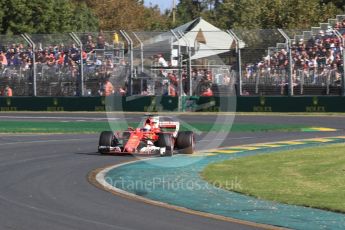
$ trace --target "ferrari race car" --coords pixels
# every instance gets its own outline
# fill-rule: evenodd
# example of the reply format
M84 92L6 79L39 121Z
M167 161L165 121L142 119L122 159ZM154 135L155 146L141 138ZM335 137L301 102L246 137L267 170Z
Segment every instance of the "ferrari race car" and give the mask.
M129 127L128 130L120 132L120 131L115 132L111 131L104 131L100 134L98 152L102 154L118 153L131 154L145 154L149 155L158 154L162 156L172 156L176 149L179 153L192 154L195 149L195 139L193 131L179 131L180 123L175 121L161 121L162 117L156 116L148 116L144 121L141 128L136 128L136 129Z

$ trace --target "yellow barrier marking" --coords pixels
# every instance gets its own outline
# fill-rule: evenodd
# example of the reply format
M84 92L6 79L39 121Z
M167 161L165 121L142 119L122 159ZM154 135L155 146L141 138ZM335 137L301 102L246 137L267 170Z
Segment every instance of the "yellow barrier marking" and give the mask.
M305 142L295 141L285 141L283 142L279 142L279 144L293 145L297 145L306 144Z
M254 150L263 149L259 147L247 146L239 146L237 147L235 146L230 149L224 149L216 150L213 152L218 153L225 153L229 154L241 152L249 150L250 151Z
M242 146L238 147L233 147L233 149L239 150L237 149L242 150L257 150L262 148L259 147L245 146Z
M314 139L309 139L308 141L323 142L330 142L335 140L323 138L316 138Z
M317 131L328 132L337 131L337 129L330 128L320 127L313 127L309 129Z
M345 139L345 136L336 136L338 137L334 137L337 139Z
M274 144L258 144L256 145L251 145L251 147L266 147L271 148L282 147L286 145Z
M275 148L287 146L292 145L299 145L308 144L308 142L331 142L335 140L333 139L345 139L345 136L338 136L336 137L322 138L306 139L302 141L297 140L295 141L280 141L269 143L256 144L252 144L247 146L235 146L227 148L222 149L208 150L212 152L213 153L199 154L194 154L194 156L213 156L219 154L230 154L239 153L244 151L248 151L257 150L265 148Z
M235 153L242 152L241 150L218 150L214 152L217 153L222 153L231 154Z
M217 154L211 153L201 153L199 154L194 154L189 156L192 157L199 157L210 156L214 156Z

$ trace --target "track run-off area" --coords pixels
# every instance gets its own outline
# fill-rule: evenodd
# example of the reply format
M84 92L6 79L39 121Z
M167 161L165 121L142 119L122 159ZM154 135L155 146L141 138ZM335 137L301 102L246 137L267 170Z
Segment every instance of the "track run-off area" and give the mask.
M155 205L151 205L141 201L121 196L117 196L89 183L89 173L96 169L120 164L139 159L129 156L102 156L96 153L98 141L98 134L94 133L86 134L49 134L5 133L0 135L0 207L0 229L159 229L260 229L268 227L239 221L230 221L203 216ZM325 132L314 130L308 132L296 131L245 131L229 132L225 137L219 147L253 145L261 143L278 142L316 138L340 137L345 135L345 117L340 115L317 116L273 115L236 115L234 123L257 124L293 124L327 128ZM27 121L82 122L86 120L103 121L107 119L106 114L88 113L14 113L0 114L0 121ZM212 157L228 157L247 153L244 152L227 154L220 154L206 151L213 139L204 139L202 132L197 138L197 148L204 153L193 156L178 156L171 158L159 158L152 161L165 161L172 164L175 159L182 158L195 161L199 158L209 159L200 155L216 154ZM182 115L178 118L185 121L199 120L207 122L209 115ZM135 121L143 115L139 114L130 114L125 117L130 121ZM245 219L235 215L247 212L241 209L233 212L236 219ZM255 205L247 204L251 213L255 210ZM343 226L341 222L334 219L334 226ZM136 195L146 196L140 192ZM278 223L267 223L282 226ZM210 201L206 199L205 206ZM264 151L257 149L251 151ZM142 172L138 170L138 176Z
M343 229L345 225L345 215L337 213L292 205L286 205L254 198L215 187L217 183L211 184L203 180L199 175L207 165L217 162L272 152L278 153L284 150L297 149L328 144L344 143L345 136L339 137L321 138L246 145L229 147L188 156L178 155L168 161L163 158L153 159L128 163L106 168L97 172L91 180L108 191L146 202L177 210L181 207L197 211L196 213L205 216L211 213L210 217L236 222L233 218L245 221L295 229ZM227 188L241 186L241 180L238 178L227 182ZM270 228L270 227L257 224L258 227Z

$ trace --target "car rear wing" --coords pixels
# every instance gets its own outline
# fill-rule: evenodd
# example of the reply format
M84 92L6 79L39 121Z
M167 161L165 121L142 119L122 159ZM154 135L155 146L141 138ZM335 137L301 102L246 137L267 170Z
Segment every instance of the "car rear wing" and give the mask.
M177 137L178 132L180 127L180 123L179 122L167 121L161 121L163 122L159 122L159 128L172 129L174 129L175 130L173 134L174 137Z

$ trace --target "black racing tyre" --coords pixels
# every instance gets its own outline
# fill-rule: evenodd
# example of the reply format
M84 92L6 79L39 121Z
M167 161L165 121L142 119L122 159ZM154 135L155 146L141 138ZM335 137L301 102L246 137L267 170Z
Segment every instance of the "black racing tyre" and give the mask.
M174 148L174 142L172 134L166 133L159 133L158 135L159 137L156 143L156 146L159 147L164 147L166 148L166 152L165 155L168 156L173 156Z
M111 131L103 131L100 135L99 142L99 146L112 146L114 145L113 140L114 142L114 133ZM98 151L102 154L107 153L104 151L100 150Z
M191 131L180 131L182 132L178 132L178 135L176 141L176 148L179 149L180 152L184 154L193 154L195 150L195 140L194 133Z

